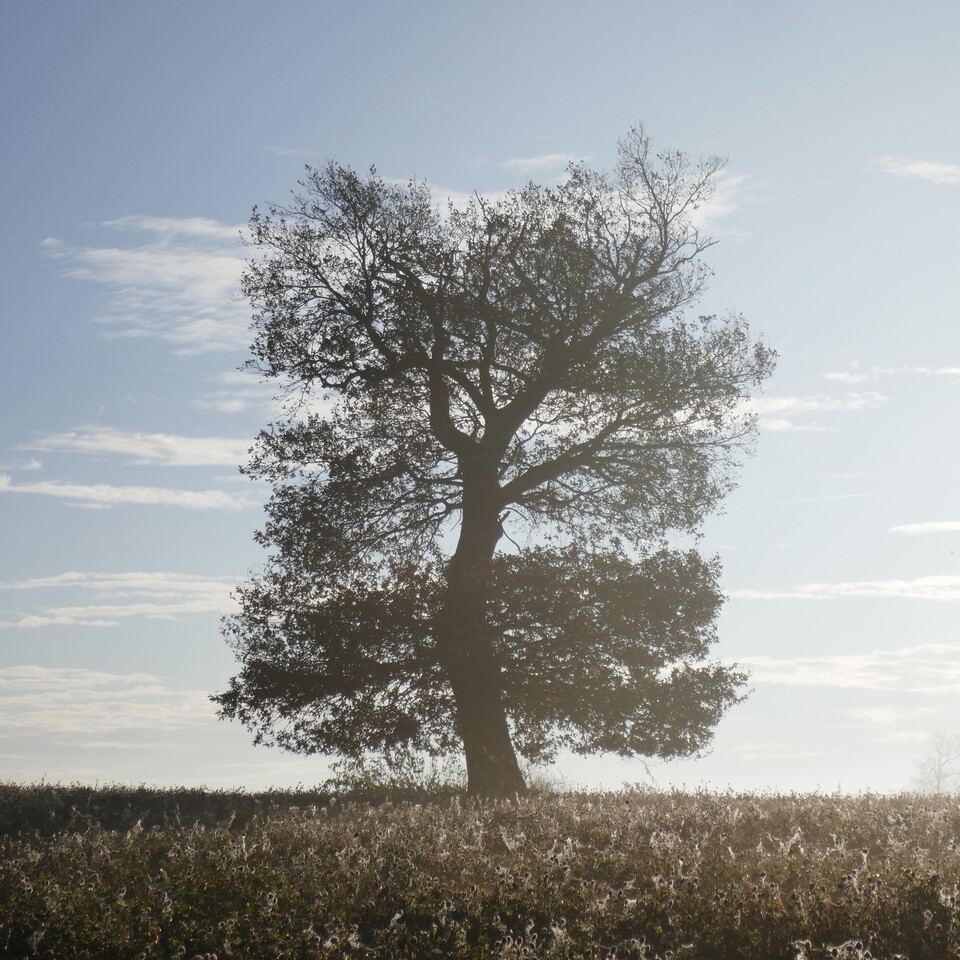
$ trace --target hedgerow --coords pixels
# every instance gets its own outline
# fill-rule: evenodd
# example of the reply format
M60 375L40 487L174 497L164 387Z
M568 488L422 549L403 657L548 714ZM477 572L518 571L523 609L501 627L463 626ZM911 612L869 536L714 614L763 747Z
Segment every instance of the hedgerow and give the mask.
M183 814L185 792L155 792L153 813L117 828L113 809L135 810L129 790L95 791L71 824L49 832L29 822L0 840L0 954L11 957L104 958L313 958L346 956L380 958L643 958L647 960L816 960L820 958L942 960L959 956L960 808L955 797L782 795L641 792L555 795L484 804L456 794L374 802L315 793L235 795L192 792L192 820ZM9 811L19 789L23 808L66 788L7 787L0 791L0 811Z

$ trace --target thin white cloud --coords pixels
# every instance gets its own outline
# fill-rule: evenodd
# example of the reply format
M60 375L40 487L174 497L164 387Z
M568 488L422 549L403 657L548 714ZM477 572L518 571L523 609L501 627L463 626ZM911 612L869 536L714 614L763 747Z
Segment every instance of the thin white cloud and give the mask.
M47 254L63 263L65 276L103 284L110 293L107 309L99 319L113 328L115 336L154 337L169 342L186 354L247 347L249 311L236 297L245 260L239 240L239 228L204 218L127 217L105 223L106 227L133 239L123 246L73 247L51 238L42 242Z
M759 425L763 430L773 432L827 432L828 428L819 424L799 424L789 419L765 416L761 416L759 420Z
M830 380L848 385L857 385L877 380L879 375L868 373L859 373L851 371L836 371L834 372L828 372L823 375L824 379Z
M829 501L860 498L878 495L878 491L868 491L864 492L841 494L831 494L819 496L786 499L771 501L767 501L757 504L759 506L768 506L787 505L792 504Z
M134 463L182 466L207 465L234 466L246 460L250 441L220 437L187 437L171 434L127 432L105 427L84 427L77 430L48 436L24 446L28 450L93 454L115 454L129 457Z
M870 382L875 382L883 377L905 375L934 376L960 376L960 366L956 365L937 366L923 365L905 365L897 367L890 367L874 366L864 369L858 362L854 361L847 365L847 370L830 371L823 374L824 379L848 385L857 385Z
M104 734L155 729L172 730L194 727L212 718L215 710L205 691L172 689L159 677L142 673L116 674L78 668L53 668L29 665L0 668L0 725L7 733L78 734Z
M693 224L699 229L706 232L719 232L719 221L729 216L744 206L757 203L759 198L756 192L758 185L746 175L732 175L721 172L714 180L714 193L694 211L691 217Z
M257 505L257 501L247 496L218 490L190 490L137 486L116 486L104 484L84 484L49 481L15 484L10 476L0 474L0 493L26 494L46 496L67 500L71 505L103 508L123 504L172 506L197 510L223 510L234 511L246 509Z
M932 376L960 376L960 366L943 366L939 367L917 366L905 367L905 372L919 375Z
M585 157L563 152L553 152L533 156L512 158L502 162L498 165L505 169L525 174L537 174L554 171L563 171L571 163L589 159L589 156Z
M960 693L960 645L946 644L925 644L891 651L877 650L864 654L793 658L779 658L764 656L737 658L737 663L748 670L752 683L756 686L763 684L855 689L871 691L934 696ZM880 708L865 707L864 719L881 722Z
M0 667L0 690L5 691L15 688L23 690L47 689L54 693L79 686L85 688L109 686L121 682L126 685L147 685L156 683L158 678L151 674L139 673L121 675L84 668L51 668L34 665Z
M924 180L935 183L955 186L960 185L960 165L956 165L937 161L919 160L895 156L886 156L878 158L875 162L876 166L883 171L897 176Z
M186 218L135 216L128 216L103 222L103 226L136 232L150 232L165 241L175 238L211 238L229 241L234 245L241 235L242 227L234 225L225 225L209 218L198 217Z
M222 613L229 604L225 601L213 601L202 599L171 603L93 604L95 605L50 608L42 613L25 615L9 625L21 629L33 629L49 625L106 627L118 625L120 618L139 617L169 620L185 614L210 613Z
M753 398L750 404L753 410L762 415L807 413L812 412L843 412L860 411L874 408L887 399L884 395L876 392L867 392L863 393L851 392L839 397L829 396L823 394L804 396L770 397L765 396Z
M890 528L890 532L912 535L948 532L960 532L960 521L932 521L928 522L915 523L898 525Z
M34 457L27 461L12 462L7 464L0 464L0 470L12 470L34 472L42 469L42 465L41 461Z
M193 406L199 409L211 409L221 413L231 414L244 412L250 409L260 410L271 416L277 412L277 406L273 398L278 388L270 383L258 381L251 373L240 371L231 371L218 374L210 379L219 386L215 389L209 390L193 402Z
M257 406L257 398L253 391L238 391L221 390L209 392L191 403L197 409L213 410L219 413L229 414L242 413L253 407Z
M759 427L763 430L782 432L821 432L829 428L815 421L797 419L819 414L859 412L876 408L888 398L884 395L875 391L859 392L851 391L839 396L821 394L797 396L763 396L751 398L743 404L746 409L758 415Z
M231 587L233 580L229 578L167 572L144 572L132 571L116 573L106 573L69 571L55 576L0 582L0 590L30 590L65 587L90 590L118 592L131 596L160 596L218 592Z
M93 603L50 607L41 605L31 612L19 612L14 620L6 620L0 625L9 628L31 629L48 625L115 626L123 619L134 617L169 619L188 614L228 612L237 606L230 594L236 584L236 578L214 578L197 575L161 572L86 573L71 571L53 576L0 583L0 591L12 591L18 594L47 590L91 592L95 594Z
M904 579L841 582L837 583L810 583L783 590L740 589L729 591L728 596L741 600L821 600L847 598L913 599L945 603L960 601L960 575L946 575Z

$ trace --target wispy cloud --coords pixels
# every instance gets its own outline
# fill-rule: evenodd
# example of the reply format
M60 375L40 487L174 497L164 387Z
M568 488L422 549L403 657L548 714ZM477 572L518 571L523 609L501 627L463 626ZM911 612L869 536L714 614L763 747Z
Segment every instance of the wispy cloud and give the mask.
M219 592L230 587L233 582L232 578L216 577L212 578L200 575L171 572L144 572L96 573L71 571L52 576L12 581L0 581L0 590L31 590L66 587L99 591L117 592L130 596L159 596Z
M128 216L103 222L103 226L129 231L133 233L150 233L165 242L178 238L218 239L228 241L232 246L238 241L242 228L235 225L226 225L210 218L196 217L188 218L136 216Z
M108 305L100 320L112 327L116 336L155 337L175 345L182 353L195 353L244 347L248 344L248 310L235 299L245 259L239 241L240 228L204 218L127 217L107 222L102 226L131 238L125 245L72 247L53 237L42 242L48 255L64 263L64 276L103 284L110 293Z
M868 497L878 495L879 491L866 491L862 492L839 494L830 494L818 496L785 499L770 501L766 501L756 504L758 506L769 506L786 505L802 503L819 502L852 499Z
M960 693L960 645L942 644L924 644L891 651L877 650L864 654L793 658L778 658L765 656L737 658L737 663L748 670L753 684L775 684L854 689L933 695ZM881 722L881 716L867 706L873 722Z
M919 375L932 376L960 376L960 366L952 366L929 367L919 366L913 366L904 368L905 372Z
M914 523L898 525L890 528L890 532L914 535L947 532L960 532L960 521L931 521L927 522Z
M855 361L847 364L847 369L836 371L830 371L823 374L824 379L848 385L855 385L877 381L887 376L910 375L941 377L960 376L960 365L904 365L896 367L873 366L865 368Z
M754 397L751 406L762 415L819 412L842 412L859 411L874 408L887 399L883 394L872 392L865 393L848 393L840 397L821 395L777 397Z
M230 605L224 602L212 603L206 599L181 601L177 603L152 603L146 602L119 604L94 604L82 606L52 607L39 614L25 614L12 623L8 622L2 626L29 629L53 625L60 626L91 626L99 628L117 626L121 618L139 617L168 620L187 614L208 613L222 613Z
M499 167L524 174L541 174L547 172L559 172L565 170L570 163L591 159L589 156L579 156L574 154L562 152L551 152L532 156L512 158L499 163Z
M3 464L0 464L0 470L12 470L33 472L38 471L42 468L42 462L36 458L31 458L26 461L20 461Z
M91 426L60 434L54 434L24 445L24 449L41 451L74 452L97 455L114 454L130 458L134 463L182 466L207 465L234 466L246 460L250 440L215 437L187 437L171 434L127 432L105 427Z
M0 726L7 732L34 732L48 734L105 734L153 729L175 730L192 727L212 718L214 710L205 691L171 689L161 677L141 673L119 674L76 668L53 668L29 665L0 668Z
M758 415L760 428L772 431L796 431L818 432L829 429L818 421L798 421L798 418L820 413L847 413L875 409L888 398L879 392L848 392L840 396L821 394L801 396L764 396L751 398L746 404L747 408Z
M758 421L761 429L772 432L794 432L815 433L826 432L830 428L818 423L799 423L788 418L781 417L761 416Z
M214 577L166 572L85 573L71 571L49 577L0 582L0 592L10 592L15 596L40 591L92 593L94 602L51 607L39 603L33 611L18 611L12 620L6 619L0 626L28 629L51 625L99 626L116 626L120 620L133 617L169 619L188 614L225 612L234 609L236 605L230 594L236 585L236 577Z
M920 179L935 183L955 186L960 184L960 165L956 165L937 161L920 160L895 156L885 156L877 159L874 164L881 170L897 176Z
M921 577L912 579L899 579L868 581L853 581L834 583L809 583L782 590L735 589L727 593L731 598L742 600L821 600L847 598L867 598L910 599L940 602L960 602L960 576L945 575Z
M880 376L876 373L863 373L852 371L837 371L824 373L822 378L847 385L857 385L877 380Z
M227 414L240 413L250 409L260 409L271 415L278 409L272 398L277 391L273 384L258 382L252 374L242 371L221 372L211 379L218 387L205 393L193 402L193 406L199 409L210 409Z
M761 200L758 192L760 185L747 175L734 175L721 172L715 179L713 194L693 212L691 219L697 228L706 232L719 232L719 222L746 205L755 204Z
M237 511L255 506L259 503L251 497L219 490L190 490L140 486L116 486L104 484L86 484L46 481L31 483L14 483L10 476L0 474L0 493L27 494L53 497L66 500L72 505L103 508L123 504L172 506L197 510L220 510Z
M149 673L126 673L77 668L25 665L0 668L0 755L6 776L25 783L40 780L97 784L121 782L263 790L318 781L329 775L329 765L322 759L252 752L248 736L238 724L223 725L218 719L207 689L181 689L172 679Z

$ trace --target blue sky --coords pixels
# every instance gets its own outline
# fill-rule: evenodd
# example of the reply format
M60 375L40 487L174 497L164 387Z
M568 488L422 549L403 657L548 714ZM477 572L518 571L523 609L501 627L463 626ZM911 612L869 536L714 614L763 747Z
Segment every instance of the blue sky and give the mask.
M40 2L3 5L0 55L3 139L3 373L0 392L0 778L261 786L315 783L326 775L325 762L252 747L244 729L216 720L206 695L225 686L234 664L217 628L232 590L263 559L252 541L266 493L237 473L251 439L271 415L270 392L237 370L247 354L249 309L235 297L245 252L237 239L253 205L284 200L307 164L331 158L397 178L425 177L439 197L556 181L571 158L609 167L619 137L640 120L659 144L730 157L707 222L718 243L707 256L715 274L699 312L741 311L781 354L780 367L757 404L761 439L723 516L710 519L701 548L722 555L728 594L716 655L748 667L754 693L721 723L708 758L650 767L656 782L738 788L888 790L906 787L935 733L960 731L960 442L960 294L956 224L960 213L959 6L953 2L655 3L641 2L438 3L228 2ZM646 776L640 762L567 759L559 767L570 780L614 787Z

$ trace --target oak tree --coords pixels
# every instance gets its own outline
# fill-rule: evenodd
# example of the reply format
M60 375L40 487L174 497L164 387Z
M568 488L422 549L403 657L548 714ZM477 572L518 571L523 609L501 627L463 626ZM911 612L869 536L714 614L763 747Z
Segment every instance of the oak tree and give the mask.
M424 182L395 183L333 163L308 172L289 205L254 212L244 291L255 309L252 367L282 386L287 414L261 432L246 472L273 487L259 541L272 552L263 572L238 590L239 611L224 624L242 668L217 700L222 715L240 719L262 740L298 750L353 754L402 746L437 753L463 748L471 792L500 796L525 789L516 754L542 760L562 748L664 756L691 755L702 749L723 712L741 697L743 674L707 659L722 598L716 561L676 546L678 536L693 535L734 484L740 454L751 445L755 424L745 401L771 372L775 355L751 336L743 318L687 315L709 276L701 255L713 242L697 228L698 210L715 188L720 158L692 162L678 149L655 153L642 127L623 138L611 173L575 164L556 188L530 185L496 200L477 195L461 207L438 205Z

